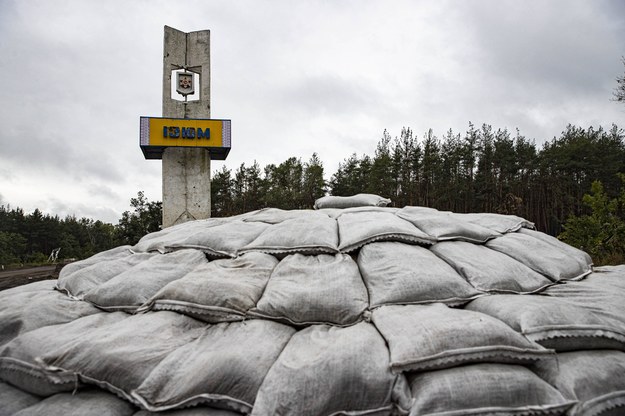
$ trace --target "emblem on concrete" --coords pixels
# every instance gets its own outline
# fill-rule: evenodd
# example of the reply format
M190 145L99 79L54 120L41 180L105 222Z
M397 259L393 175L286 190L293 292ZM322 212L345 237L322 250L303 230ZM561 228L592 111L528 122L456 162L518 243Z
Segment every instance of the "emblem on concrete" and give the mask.
M176 72L176 91L180 94L184 96L190 95L194 94L194 74L190 72Z

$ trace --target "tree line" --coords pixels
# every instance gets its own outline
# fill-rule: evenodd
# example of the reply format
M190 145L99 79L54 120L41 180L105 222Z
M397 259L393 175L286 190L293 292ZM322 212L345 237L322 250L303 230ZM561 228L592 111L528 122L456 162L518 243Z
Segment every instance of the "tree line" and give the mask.
M353 154L342 161L335 172L326 181L323 163L315 152L307 161L292 157L279 164L269 164L262 169L256 161L248 166L241 164L234 172L225 166L213 173L211 189L212 215L217 217L230 216L267 207L287 209L310 209L316 199L327 194L338 195L372 193L391 198L393 207L416 205L457 212L491 212L521 216L535 223L539 230L565 239L599 256L613 256L607 252L618 252L625 227L625 186L622 179L625 172L625 138L623 130L614 125L608 129L568 125L561 134L539 147L516 131L469 124L464 134L449 130L439 139L430 129L419 139L410 128L404 128L396 138L385 130L372 155ZM161 202L148 201L141 191L129 202L133 210L124 212L117 225L70 216L63 219L36 211L26 215L20 208L0 207L0 264L42 261L55 248L61 248L61 257L82 258L118 245L136 243L141 236L161 228ZM608 222L612 231L599 237L586 235L583 229L603 230Z

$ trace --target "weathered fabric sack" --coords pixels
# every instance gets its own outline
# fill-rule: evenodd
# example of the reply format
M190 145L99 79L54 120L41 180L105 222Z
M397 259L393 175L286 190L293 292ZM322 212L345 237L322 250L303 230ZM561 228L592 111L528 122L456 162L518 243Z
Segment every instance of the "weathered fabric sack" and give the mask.
M239 253L257 251L274 254L282 254L301 253L310 254L337 253L338 240L337 221L324 214L311 211L308 215L298 218L290 219L268 227L253 241L241 249Z
M133 253L111 259L107 259L90 265L84 268L77 270L72 273L65 273L60 275L56 287L74 297L81 299L84 294L96 287L139 264L155 256L161 255L158 253Z
M386 212L367 211L363 212L346 213L337 218L340 240L339 250L342 252L351 252L361 247L366 244L378 241L398 241L416 244L432 244L432 238L417 228L409 222L400 218L392 213Z
M113 324L101 326L94 326L86 330L71 343L59 348L50 348L41 353L41 360L48 372L59 371L77 375L81 381L106 389L132 402L131 391L139 386L165 357L178 348L191 342L202 334L205 324L186 316L171 312L163 311L147 314L131 316Z
M259 222L269 224L278 224L287 220L302 219L306 217L314 216L320 213L309 210L284 210L276 208L265 208L263 209L246 214L242 221L249 222Z
M172 352L154 368L132 395L144 408L153 411L206 403L212 407L221 407L247 413L251 411L257 393L266 375L295 331L292 327L275 322L263 320L251 320L243 322L225 323L205 327L200 337Z
M448 416L483 415L517 415L521 416L548 415L563 415L575 402L564 398L556 389L525 367L507 364L475 364L430 372L410 374L408 378L415 401L410 413L411 416L441 415Z
M364 311L368 308L368 295L359 272L358 266L350 256L344 254L309 256L294 254L283 259L274 270L261 299L256 307L249 312L254 315L274 319L284 320L294 324L328 323L338 325L350 325L360 320Z
M148 234L139 240L139 242L131 248L135 252L144 252L157 251L161 253L166 253L169 249L166 248L167 245L175 245L185 240L195 233L204 232L214 227L227 223L233 219L229 218L210 218L202 220L192 221L179 224Z
M395 242L383 242L365 245L360 251L358 258L358 265L369 294L371 308L387 304L413 304L439 302L455 305L464 303L479 296L483 293L474 288L450 266L426 248Z
M391 203L390 199L385 198L372 194L359 194L351 196L327 196L317 199L314 204L314 209L333 208L339 208L341 209L346 208L368 206L373 206L384 207Z
M12 416L19 411L37 403L43 400L39 397L2 382L0 382L0 416Z
M599 415L620 415L625 414L625 353L611 350L595 350L563 353L558 354L557 364L546 366L541 374L567 398L580 401L571 411L572 415L594 416Z
M529 340L499 320L478 312L450 308L442 304L427 305L384 306L375 310L372 315L373 322L389 345L392 370L396 372L447 368L469 363L491 362L496 363L514 363L525 364L541 359L554 357L554 353Z
M519 232L507 234L501 237L488 241L485 245L492 249L503 253L513 258L555 282L566 280L573 280L580 279L592 272L592 265L588 263L584 264L580 263L579 258L571 255L568 251L530 235Z
M84 293L83 298L103 309L110 310L121 310L131 312L135 310L144 303L160 289L167 284L181 278L198 266L208 263L203 251L186 249L167 254L157 254Z
M99 309L87 302L74 300L65 294L55 290L45 290L41 291L25 291L7 296L4 292L0 292L0 346L21 334L41 327L69 322L84 316L99 313Z
M183 248L191 248L203 250L211 257L235 257L239 249L245 246L257 238L269 225L261 222L230 221L194 233L186 238L182 238L177 242L169 243L165 242L165 248L168 250L177 250Z
M332 218L336 219L342 215L353 213L372 212L381 212L397 214L395 213L400 210L397 208L379 207L369 206L364 207L358 207L341 209L339 208L327 208L319 210L318 212L323 213L327 215Z
M62 268L59 274L60 278L64 278L78 271L79 270L97 263L105 261L118 259L126 257L133 253L130 245L124 245L105 251L96 254L86 259L69 263Z
M392 374L389 367L389 354L383 339L374 327L368 323L362 322L353 326L342 328L325 325L316 325L305 328L294 335L268 373L258 393L252 414L256 416L285 415L388 415L393 411L406 414L409 406L409 394L404 376Z
M492 230L502 234L519 231L522 228L533 229L535 228L534 223L528 221L520 217L512 215L506 215L490 213L473 213L463 214L453 213L453 215L463 220Z
M156 293L140 310L170 310L185 314L207 322L215 323L245 319L246 312L255 306L265 289L266 284L274 268L278 264L278 260L272 255L256 252L251 252L232 259L216 260L197 267L181 279L171 282Z
M40 402L18 412L13 416L66 416L70 415L91 416L132 416L135 412L136 408L128 402L112 394L101 390L92 389L88 390L81 390L78 394L68 393L59 393L47 398Z
M561 299L549 296L535 295L492 295L477 299L466 305L465 309L484 313L501 320L530 339L546 347L561 351L597 349L616 349L625 350L625 326L618 321L609 319L597 313L592 309Z
M544 233L528 229L520 229L518 233L539 239L565 252L575 260L582 267L587 267L593 264L591 257L585 252L565 243L554 237Z
M42 327L22 334L0 348L0 379L30 393L42 396L48 396L60 392L73 390L79 385L77 377L72 373L57 371L53 373L45 371L39 359L44 354L51 350L57 349L63 351L69 346L80 340L84 334L96 327L103 327L124 320L128 315L122 312L108 313L104 312L83 317L67 323Z
M436 241L457 240L481 243L485 242L500 235L500 234L492 230L470 222L463 221L461 217L455 216L450 213L416 207L405 207L396 213L398 217L405 219L430 236L434 237Z
M477 289L487 292L504 292L524 294L540 291L553 284L551 280L526 266L511 257L482 245L475 244L459 241L451 241L435 244L430 250L450 265Z
M174 410L158 412L151 412L146 410L142 410L132 415L135 416L238 416L242 414L238 412L222 409L218 409L207 407L201 406L203 407L197 407L185 409Z

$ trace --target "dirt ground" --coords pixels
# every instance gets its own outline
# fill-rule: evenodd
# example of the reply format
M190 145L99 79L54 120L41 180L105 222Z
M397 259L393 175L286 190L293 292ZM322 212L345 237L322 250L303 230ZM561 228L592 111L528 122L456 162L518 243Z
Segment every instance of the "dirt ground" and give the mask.
M0 271L0 290L2 290L30 283L42 280L51 279L57 279L59 272L63 265L59 264L57 265L52 265L21 269Z

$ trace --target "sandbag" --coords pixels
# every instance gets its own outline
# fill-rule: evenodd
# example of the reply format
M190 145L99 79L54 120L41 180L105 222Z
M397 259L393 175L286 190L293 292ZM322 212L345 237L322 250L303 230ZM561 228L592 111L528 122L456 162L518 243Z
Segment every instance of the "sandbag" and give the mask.
M389 212L367 211L361 212L345 213L337 218L340 241L339 250L342 252L351 252L369 243L380 241L398 241L415 244L433 244L433 239L422 231L409 222Z
M56 287L74 297L81 299L83 295L92 289L104 283L118 275L130 269L140 263L148 260L152 257L161 255L157 253L134 253L128 254L124 252L111 259L107 258L70 273L62 273L59 277Z
M202 406L203 407L197 407L185 409L174 410L158 412L151 412L146 410L142 410L138 412L133 414L133 416L238 416L242 414L238 412L222 409L211 408Z
M614 416L625 414L625 353L611 350L593 350L562 353L558 355L557 365L549 365L543 367L541 374L567 398L579 401L571 411L571 415L582 415L587 416L591 415Z
M529 229L525 229L521 228L519 233L535 238L539 239L565 252L570 256L574 258L583 268L593 264L592 258L585 252L561 241L554 237L544 233Z
M14 295L25 292L36 292L49 291L54 289L57 283L57 279L46 279L9 288L8 289L0 290L0 305L6 299L7 299Z
M157 251L162 254L170 250L166 248L166 245L175 245L185 240L192 235L226 223L232 220L231 218L210 218L208 219L190 221L168 227L156 232L150 233L141 238L137 244L131 248L135 252L146 252Z
M204 253L198 250L186 249L167 254L161 254L155 255L86 292L82 297L87 301L91 302L101 308L108 310L121 310L131 312L135 310L144 303L160 289L167 284L181 278L198 266L204 265L208 262Z
M470 363L490 362L497 363L513 363L526 364L541 359L554 357L554 353L529 340L499 320L484 314L467 310L449 308L443 304L429 305L396 305L380 307L373 312L372 321L388 343L391 356L391 367L394 372L409 371L418 371L447 368Z
M88 258L70 263L64 266L59 273L59 278L64 278L88 266L105 261L118 259L126 257L133 253L131 249L132 247L128 245L124 245L98 253Z
M42 396L49 396L59 392L72 391L80 384L75 374L55 369L53 373L45 371L41 364L39 357L51 350L65 351L68 346L80 341L91 329L98 327L105 327L123 320L129 316L122 312L109 313L103 312L77 319L67 323L42 327L22 334L0 348L0 379L30 393ZM85 355L90 353L86 350Z
M517 216L491 213L469 213L465 214L453 213L453 215L465 221L490 229L499 233L504 234L519 231L521 228L534 229L535 227L534 223Z
M342 209L347 208L367 206L373 206L384 207L391 203L391 200L374 194L361 194L363 193L351 196L325 196L317 199L314 204L314 209L333 208L337 208Z
M133 393L133 397L146 409L154 411L206 403L212 407L221 407L246 413L251 411L257 392L267 373L295 331L292 327L275 322L263 320L250 320L245 322L224 323L205 327L200 337L174 351L161 361Z
M162 288L138 310L143 311L150 309L157 310L170 310L185 314L207 322L217 323L227 321L243 320L247 312L256 305L262 294L273 269L278 264L278 260L271 255L257 252L250 252L233 259L223 259L200 265L181 279L173 281Z
M73 415L80 416L130 416L134 414L136 409L132 404L110 393L101 390L92 389L88 390L82 390L77 393L59 393L47 398L40 402L22 410L14 414L14 416L69 416Z
M364 311L368 308L368 295L359 272L358 266L350 256L344 254L309 256L294 254L286 257L275 268L263 294L256 307L250 311L251 315L274 319L284 320L297 325L319 323L328 323L338 325L350 325L360 320Z
M592 272L592 265L589 263L583 263L578 256L572 256L569 251L528 234L519 232L506 234L501 237L491 240L486 243L487 247L505 254L513 258L555 282L566 280L573 280L580 279Z
M484 294L474 288L450 266L426 248L395 242L382 242L365 245L360 251L357 262L369 294L371 308L387 304L413 304L439 302L455 305L464 303Z
M562 415L576 403L574 401L565 399L560 392L526 368L518 365L504 364L473 364L465 366L421 373L410 374L408 378L414 399L414 404L410 412L411 416L441 415L450 416L477 415Z
M389 414L393 411L405 414L409 406L409 394L404 376L392 374L389 368L389 354L383 339L374 327L368 323L362 322L355 325L343 328L326 325L314 325L297 332L291 339L274 365L270 369L261 386L252 412L253 416L290 415L330 415L334 414L363 415L376 415Z
M257 238L269 225L261 222L230 221L193 233L186 238L182 238L175 242L165 243L164 247L168 250L175 250L187 248L199 249L203 251L212 258L235 257L239 249L245 246Z
M620 273L620 277L618 273L608 274L599 272L590 274L587 278L582 281L568 282L565 284L555 285L549 288L544 292L546 295L561 299L589 311L598 318L618 322L625 328L625 269Z
M0 346L21 334L41 327L69 322L84 316L99 313L99 309L87 302L72 299L65 294L55 290L48 290L38 291L23 291L7 296L0 291Z
M449 264L474 287L485 292L504 292L522 294L537 292L553 284L551 280L526 266L513 258L485 246L461 241L449 241L436 244L431 247L431 251Z
M26 392L3 382L0 382L0 416L12 416L17 412L41 401L42 398Z
M311 254L334 253L338 251L338 234L336 221L324 214L307 210L307 214L297 218L286 220L268 227L253 241L241 249L239 253L258 251L273 254L283 254L300 253Z
M259 222L269 224L277 224L286 221L286 220L299 219L315 214L310 210L285 210L277 208L263 208L263 209L249 213L241 220L247 222Z
M130 392L141 384L158 364L169 354L178 348L189 343L201 335L205 325L201 322L180 314L164 311L132 316L109 325L91 327L73 342L60 348L50 348L41 355L40 360L48 372L61 371L78 376L81 381L99 386L131 401Z
M465 309L484 313L501 320L530 339L546 347L561 351L597 349L619 349L625 351L625 326L621 322L596 313L593 309L555 297L538 295L492 295L477 299L466 305Z
M416 207L404 207L395 215L410 222L422 231L430 236L434 237L436 241L457 240L478 243L482 243L487 241L500 235L500 234L492 230L470 222L463 221L461 217L455 216L450 213Z

